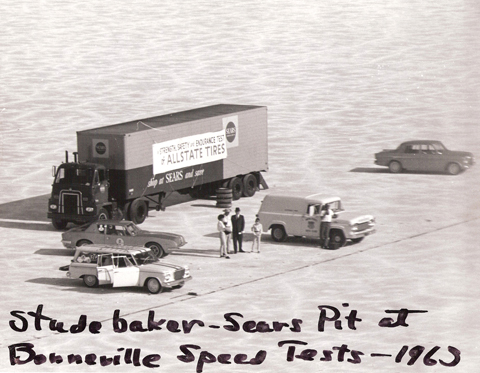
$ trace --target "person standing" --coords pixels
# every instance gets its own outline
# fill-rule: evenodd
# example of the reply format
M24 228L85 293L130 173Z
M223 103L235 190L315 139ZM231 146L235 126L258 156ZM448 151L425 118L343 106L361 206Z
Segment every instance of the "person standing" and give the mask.
M253 233L253 240L252 245L251 252L253 252L256 245L257 253L260 253L260 246L262 231L263 228L259 218L257 217L251 229Z
M232 236L234 249L234 253L237 254L237 245L238 247L238 251L243 253L242 245L243 239L243 232L245 227L245 223L244 216L240 214L240 209L238 206L235 210L235 215L231 216L232 230Z
M323 248L328 248L329 242L329 235L331 223L334 212L330 208L329 204L326 204L323 208L323 210L321 214L320 237L320 246Z
M220 258L224 257L228 259L229 258L226 253L226 243L227 239L226 238L225 225L224 220L225 218L223 214L219 214L221 215L218 215L217 229L219 233L220 243Z
M224 212L224 222L225 226L226 242L226 251L228 255L232 252L231 248L232 244L232 237L231 233L232 231L232 227L229 214L230 216L231 209L225 209Z

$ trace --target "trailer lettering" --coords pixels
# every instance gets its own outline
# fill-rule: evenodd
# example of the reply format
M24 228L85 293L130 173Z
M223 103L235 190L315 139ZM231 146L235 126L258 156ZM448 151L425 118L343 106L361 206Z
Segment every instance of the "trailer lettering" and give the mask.
M166 183L170 183L183 180L184 178L183 171L178 171L174 172L168 173L165 175Z

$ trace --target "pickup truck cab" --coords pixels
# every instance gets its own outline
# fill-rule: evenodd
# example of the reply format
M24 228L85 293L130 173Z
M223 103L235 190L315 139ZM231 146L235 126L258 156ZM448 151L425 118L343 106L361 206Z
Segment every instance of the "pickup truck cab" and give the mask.
M271 230L272 240L279 242L285 241L289 235L311 238L319 238L320 234L321 212L324 205L328 203L334 214L331 224L329 249L337 249L345 245L347 241L360 242L365 237L375 232L375 218L371 215L357 215L344 211L340 197L325 196L318 194L306 196L276 195L267 195L262 202L258 216L265 232Z

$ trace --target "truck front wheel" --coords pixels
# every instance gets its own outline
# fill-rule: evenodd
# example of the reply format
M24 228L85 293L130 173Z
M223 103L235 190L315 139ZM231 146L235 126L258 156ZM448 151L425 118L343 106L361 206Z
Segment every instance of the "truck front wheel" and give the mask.
M271 236L274 241L278 242L282 242L286 240L287 236L287 235L283 226L279 225L273 225L271 229Z
M60 219L52 219L52 224L54 228L58 230L62 230L66 228L68 223L66 220Z
M140 199L135 199L132 203L129 209L129 215L131 220L136 224L140 224L144 222L146 218L148 211L148 206L146 202L144 200Z
M346 239L342 231L335 230L330 232L330 238L328 247L332 250L336 250L345 245L346 241Z

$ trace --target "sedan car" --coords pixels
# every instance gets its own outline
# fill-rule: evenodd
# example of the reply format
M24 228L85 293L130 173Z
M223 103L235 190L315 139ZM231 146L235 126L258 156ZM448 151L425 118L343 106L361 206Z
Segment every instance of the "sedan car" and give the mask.
M182 235L162 232L152 232L141 229L131 221L105 220L98 220L81 226L70 229L62 234L62 244L67 248L74 249L79 246L93 244L101 244L122 246L124 245L149 247L157 257L163 257L187 243Z
M415 141L408 141L403 143L396 149L387 149L375 154L375 164L389 167L390 172L395 173L401 172L402 170L415 171L446 172L452 175L455 175L473 166L475 162L473 154L469 152L448 150L440 141L426 140L417 140Z
M186 282L192 279L188 267L181 266L159 260L149 248L128 246L118 247L93 244L86 246L78 247L71 263L68 268L67 277L73 279L83 279L84 284L88 287L110 284L114 287L125 287L129 286L146 287L149 292L155 294L166 288L181 288Z

